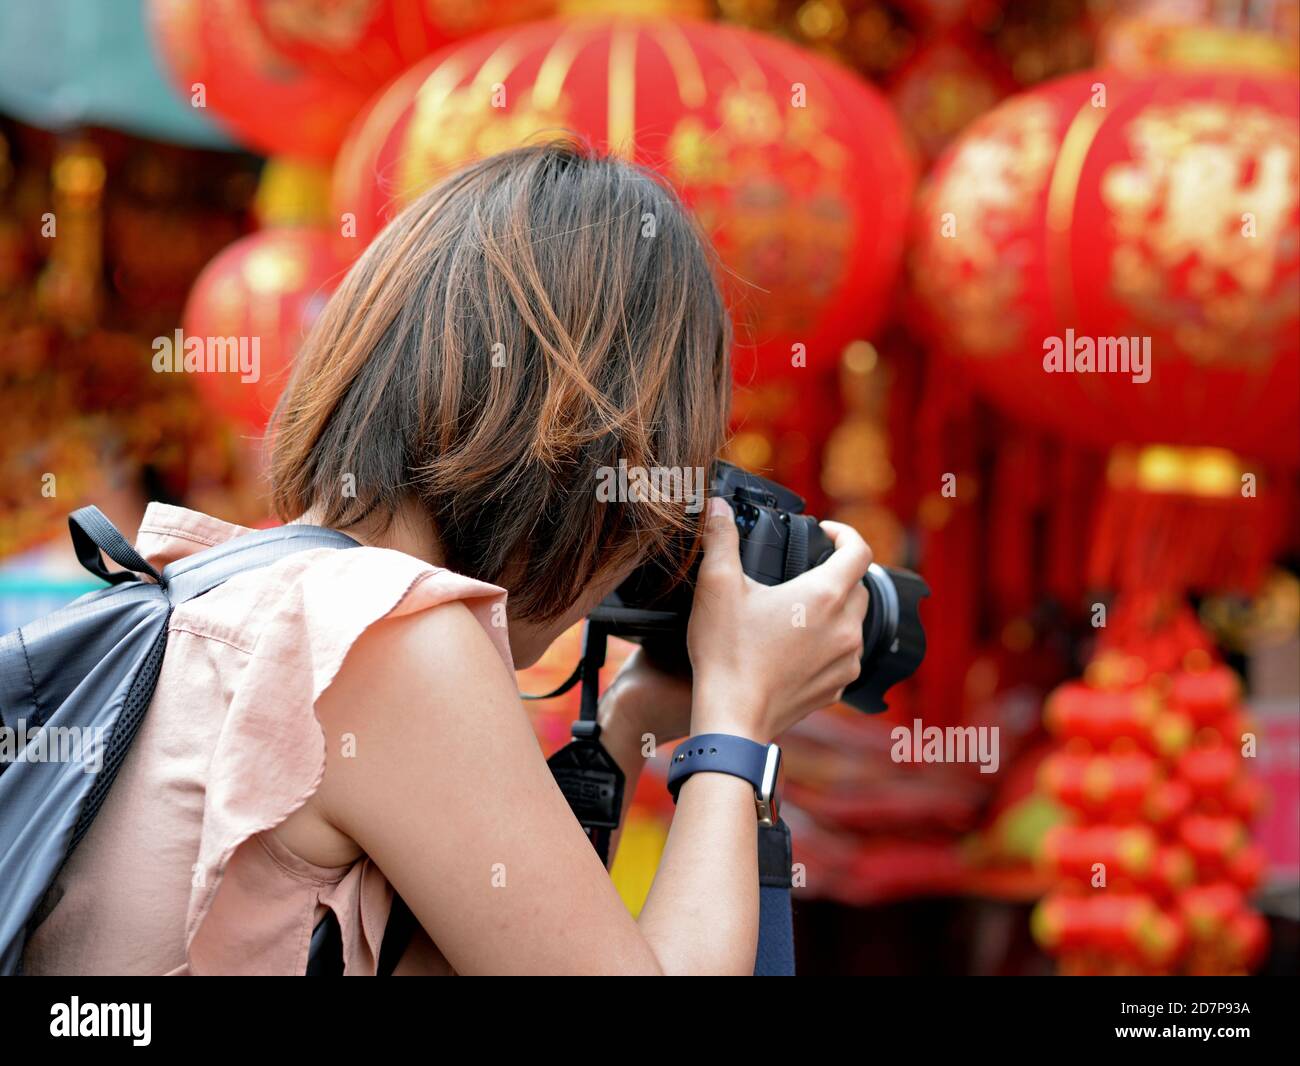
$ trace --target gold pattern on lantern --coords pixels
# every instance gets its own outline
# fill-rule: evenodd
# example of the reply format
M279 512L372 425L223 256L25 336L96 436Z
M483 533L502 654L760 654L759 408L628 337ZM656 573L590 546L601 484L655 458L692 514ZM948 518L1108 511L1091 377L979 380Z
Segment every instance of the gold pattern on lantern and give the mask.
M718 174L724 162L722 150L702 121L694 116L687 116L679 121L669 139L667 146L668 155L672 159L674 172L686 182L695 183L709 176Z
M924 222L931 228L914 265L917 289L927 297L927 303L944 315L946 327L962 347L974 355L998 355L1022 341L1026 322L1015 306L1025 288L1024 265L1004 252L1003 243L1039 206L1049 180L1059 144L1054 110L1046 102L1030 98L1013 100L978 121L923 200L930 212ZM946 221L955 227L955 234L945 232Z
M1178 348L1200 363L1263 364L1274 354L1276 328L1293 318L1300 303L1292 272L1300 251L1300 240L1293 222L1300 183L1300 132L1281 116L1261 107L1210 101L1148 108L1130 121L1125 131L1132 159L1111 165L1101 179L1101 197L1112 214L1116 240L1111 266L1111 289L1137 315L1139 327L1172 321ZM1249 216L1252 234L1242 231Z
M770 145L781 135L782 123L774 101L766 92L749 90L741 87L733 86L723 92L719 105L719 113L724 128L736 142L753 145Z
M706 87L698 59L677 26L628 23L611 38L607 109L613 150L629 151L635 116L635 72L637 59L656 47L672 69L680 101L689 109L666 135L666 175L688 191L690 206L743 288L784 294L780 301L762 300L758 340L814 329L827 299L839 288L849 264L857 186L845 146L826 131L830 116L825 106L786 107L757 60L741 47L727 53L730 83ZM460 163L521 145L543 133L571 127L575 103L564 91L569 72L584 50L600 37L579 20L559 35L542 59L532 85L512 88L506 107L493 107L492 86L506 81L526 50L516 41L507 41L479 67L467 85L453 55L433 71L418 90L394 165L394 203L405 205ZM357 145L348 153L365 159L367 146ZM391 92L378 106L407 98ZM370 121L365 128L391 128L391 124ZM834 98L829 86L818 99Z
M533 93L527 93L520 104L505 109L492 107L491 90L476 80L472 85L450 91L444 96L421 93L417 98L400 156L398 187L401 202L409 203L450 167L457 163L511 149L525 143L540 130L564 128L568 123L569 102L562 93L551 108L539 109L533 105Z
M1156 19L1141 12L1129 17L1112 17L1104 26L1098 44L1098 66L1130 72L1146 73L1164 69L1282 71L1295 72L1299 67L1294 37L1276 27L1228 25L1200 21L1192 9L1171 19L1171 11Z
M380 0L332 0L328 3L310 0L265 0L263 12L268 28L287 39L322 46L341 51L348 50L360 44L367 27L374 21Z

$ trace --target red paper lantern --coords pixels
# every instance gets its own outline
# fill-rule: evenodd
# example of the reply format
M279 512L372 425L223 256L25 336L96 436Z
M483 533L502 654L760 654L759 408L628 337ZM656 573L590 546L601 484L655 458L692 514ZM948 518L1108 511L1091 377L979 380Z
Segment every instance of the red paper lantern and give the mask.
M941 160L915 214L914 280L942 346L963 359L981 390L1013 415L1093 444L1142 443L1220 446L1257 458L1300 462L1300 196L1300 84L1291 76L1175 73L1131 77L1110 71L1069 77L1015 97L972 125ZM1128 347L1127 372L1089 372L1087 357L1122 367L1120 340ZM1132 361L1150 345L1145 370Z
M1223 744L1196 746L1182 755L1177 764L1177 775L1190 786L1197 799L1203 803L1224 804L1231 785L1241 771L1242 760L1238 751Z
M1241 698L1241 683L1236 673L1226 666L1216 663L1196 671L1180 671L1174 674L1171 681L1170 701L1172 705L1185 712L1199 725L1213 724L1217 719L1233 710Z
M1232 917L1227 924L1226 930L1227 948L1226 953L1234 966L1234 972L1250 972L1257 968L1264 960L1267 954L1270 937L1267 922L1258 912L1243 910Z
M1179 840L1192 854L1203 879L1224 873L1240 851L1248 847L1248 834L1240 820L1232 816L1223 816L1194 813L1186 815L1178 826Z
M356 216L359 251L389 217L434 182L468 160L566 130L659 170L678 187L714 242L730 273L738 324L737 381L794 375L802 344L811 371L831 372L847 342L870 334L885 314L903 242L914 171L895 120L880 95L846 70L790 44L733 27L702 22L605 18L532 24L473 39L416 65L380 95L350 134L336 168L335 208Z
M1044 840L1044 858L1049 868L1062 877L1076 880L1088 886L1097 874L1093 867L1099 864L1104 867L1107 880L1141 883L1152 875L1158 855L1158 840L1151 828L1138 824L1125 826L1064 824L1051 828Z
M1244 900L1266 873L1266 855L1249 841L1247 823L1258 811L1264 785L1252 777L1238 747L1245 726L1239 711L1241 694L1237 675L1214 659L1208 635L1186 604L1156 598L1120 600L1085 672L1086 682L1064 683L1049 696L1044 719L1063 744L1040 763L1039 788L1071 811L1069 823L1050 829L1042 845L1043 866L1059 880L1034 915L1033 930L1040 943L1059 959L1062 973L1233 973L1257 967L1267 942ZM1092 891L1097 863L1105 864L1108 885ZM1117 902L1136 890L1145 895L1153 906Z
M1189 852L1183 847L1176 845L1162 845L1158 850L1151 877L1147 885L1158 898L1169 901L1194 883L1196 874L1195 864Z
M1175 778L1162 780L1156 783L1145 800L1142 812L1143 819L1153 827L1165 831L1176 825L1182 817L1190 808L1194 798L1191 787L1184 781Z
M1247 822L1255 820L1263 812L1267 805L1268 793L1264 783L1257 778L1249 777L1239 777L1228 789L1226 804L1228 812Z
M150 23L160 52L181 94L192 102L200 98L235 139L257 151L325 162L332 161L352 119L363 109L369 95L367 89L305 69L278 51L261 31L250 6L253 0L149 0Z
M234 338L256 346L258 360L256 381L244 381L241 373L209 372L194 374L197 387L210 406L233 420L240 428L260 435L287 380L292 361L306 334L344 272L335 256L332 232L308 227L289 227L256 232L227 247L198 275L181 320L184 339Z
M1056 953L1074 952L1090 947L1094 933L1089 897L1058 890L1044 897L1036 907L1031 917L1031 928L1036 941L1047 950Z
M330 79L347 82L370 95L417 61L457 41L511 24L554 14L555 0L495 0L491 3L438 3L421 0L364 0L342 4L334 0L249 0L256 24L278 53L303 68Z
M1186 889L1179 899L1179 908L1193 939L1204 942L1213 941L1219 937L1232 919L1246 909L1244 894L1237 887L1225 882L1211 882Z
M1047 700L1044 711L1044 723L1051 732L1066 739L1077 737L1083 738L1097 748L1102 748L1119 739L1146 740L1160 705L1148 692L1135 688L1106 690L1094 688L1080 682L1068 682L1055 689Z

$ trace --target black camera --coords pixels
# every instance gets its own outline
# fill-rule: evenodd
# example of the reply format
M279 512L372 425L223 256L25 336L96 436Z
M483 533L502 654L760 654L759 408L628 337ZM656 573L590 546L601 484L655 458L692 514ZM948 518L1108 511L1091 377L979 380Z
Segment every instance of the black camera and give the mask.
M814 518L803 513L805 501L787 488L719 460L712 469L710 494L726 499L733 509L739 533L742 568L749 577L765 585L781 584L824 562L833 553L833 544ZM915 673L925 654L925 637L919 615L919 601L930 593L923 579L908 570L872 565L864 580L871 596L863 628L864 646L861 675L844 692L843 700L860 710L874 714L887 709L883 696L891 686ZM640 643L649 659L663 668L688 670L685 636L693 592L693 579L666 588L662 569L648 565L636 571L588 616L611 634Z

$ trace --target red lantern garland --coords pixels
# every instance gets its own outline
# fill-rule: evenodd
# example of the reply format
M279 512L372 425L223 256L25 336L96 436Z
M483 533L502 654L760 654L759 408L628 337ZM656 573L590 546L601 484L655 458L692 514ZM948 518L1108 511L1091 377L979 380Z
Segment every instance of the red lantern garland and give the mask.
M288 379L292 361L305 336L343 272L335 256L332 232L303 226L263 230L237 241L221 252L201 273L190 295L182 318L185 341L234 338L258 345L258 380L247 382L233 371L197 373L196 385L208 404L250 433L261 434Z
M731 27L690 21L600 19L538 23L480 37L419 63L375 100L341 152L334 189L337 211L356 215L358 251L390 216L458 164L566 129L658 169L680 189L739 282L732 293L740 321L737 381L795 376L802 356L813 373L831 374L846 343L871 333L885 312L898 264L913 179L913 167L890 109L873 89L836 65L784 42Z
M1262 919L1247 907L1245 895L1258 886L1265 866L1262 851L1250 843L1246 825L1259 812L1260 786L1248 776L1243 737L1250 730L1240 710L1240 683L1231 670L1211 658L1208 639L1185 608L1161 617L1154 600L1134 605L1111 620L1084 682L1063 684L1049 699L1045 722L1064 745L1042 763L1038 786L1071 813L1071 821L1052 830L1045 839L1041 859L1060 884L1040 902L1033 919L1035 937L1071 973L1232 973L1249 971L1261 963L1268 936Z

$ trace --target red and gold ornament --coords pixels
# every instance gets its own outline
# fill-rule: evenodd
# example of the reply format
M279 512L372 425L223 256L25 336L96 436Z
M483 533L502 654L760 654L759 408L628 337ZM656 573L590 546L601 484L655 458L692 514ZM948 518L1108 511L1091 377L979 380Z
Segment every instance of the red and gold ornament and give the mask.
M1216 446L1292 464L1300 461L1300 439L1293 431L1300 408L1300 87L1293 76L1168 72L1145 77L1090 71L1017 95L974 123L941 160L918 204L912 274L943 350L961 359L985 393L1015 416L1092 444L1139 443ZM1148 351L1149 381L1131 360L1128 372L1095 372L1098 360L1119 361L1112 338Z

